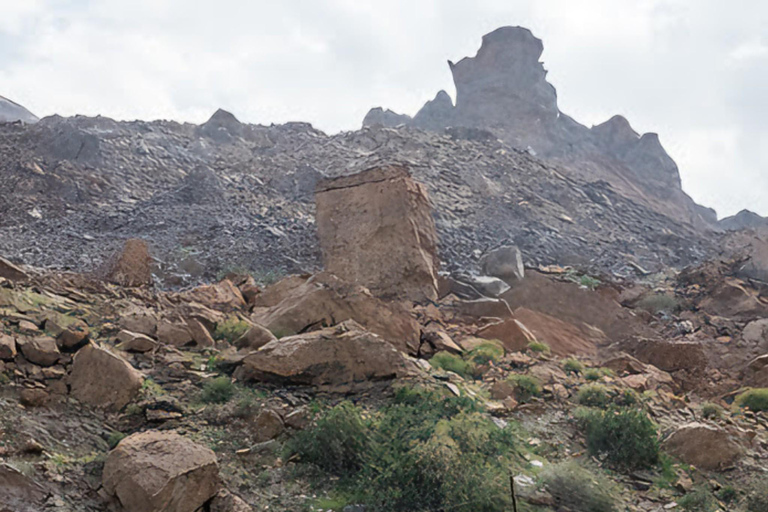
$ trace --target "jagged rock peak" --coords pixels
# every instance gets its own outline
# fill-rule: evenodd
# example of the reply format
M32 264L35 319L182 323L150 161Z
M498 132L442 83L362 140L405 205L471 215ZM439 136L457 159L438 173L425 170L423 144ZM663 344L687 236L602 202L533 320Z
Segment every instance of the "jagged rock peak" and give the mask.
M763 227L768 227L768 218L763 217L749 210L745 209L733 216L727 217L719 221L719 226L725 230L732 231L743 229L753 229Z
M369 110L363 121L363 126L376 126L393 127L410 123L412 119L409 115L399 114L389 109L384 109L381 107L376 107Z
M20 121L31 124L39 121L39 118L24 107L0 95L0 123L5 122L13 122Z

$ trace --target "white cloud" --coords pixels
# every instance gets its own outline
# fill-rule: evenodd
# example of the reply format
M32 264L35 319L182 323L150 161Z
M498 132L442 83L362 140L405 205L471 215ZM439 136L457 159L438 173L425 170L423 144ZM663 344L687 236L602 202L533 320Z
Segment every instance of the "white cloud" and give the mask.
M544 59L564 111L586 124L599 123L617 113L626 115L638 131L655 131L680 165L684 186L698 200L728 215L746 206L768 216L768 164L764 112L768 111L768 71L764 27L768 26L768 5L758 0L742 0L737 6L714 0L481 0L342 0L274 2L265 0L0 0L0 93L25 105L38 114L100 114L122 119L170 118L201 123L219 106L232 111L244 121L263 123L305 120L329 132L357 128L369 107L380 105L412 114L440 89L454 91L446 62L476 53L482 35L502 25L525 25L545 41Z

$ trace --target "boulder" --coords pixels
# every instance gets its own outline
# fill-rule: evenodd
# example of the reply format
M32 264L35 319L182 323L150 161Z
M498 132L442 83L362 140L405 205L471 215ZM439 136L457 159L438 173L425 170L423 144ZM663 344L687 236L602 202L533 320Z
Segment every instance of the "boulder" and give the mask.
M134 287L147 286L152 284L152 261L147 243L139 239L129 239L125 243L121 252L113 257L113 259L109 262L106 274L106 279L111 282L126 287Z
M27 338L21 337L17 339L17 344L25 358L32 363L41 366L52 366L58 362L61 356L55 339L47 336L40 336L33 338Z
M210 512L252 512L253 509L242 499L232 494L228 491L222 490L214 497L210 504Z
M48 404L50 400L50 395L46 390L39 388L23 388L20 393L20 403L25 406L30 407L42 407Z
M255 442L259 443L268 441L277 437L285 430L284 422L278 413L271 409L263 409L256 417L251 425L251 429Z
M28 280L29 276L23 269L4 258L0 257L0 277L13 282L23 282Z
M176 322L168 319L163 319L158 321L157 326L157 338L161 343L177 347L182 347L190 344L194 341L192 335L188 326L180 321Z
M56 338L59 348L67 350L76 348L82 345L88 338L90 334L90 330L88 326L84 321L67 316L59 313L47 312L45 322L45 331Z
M459 297L472 300L484 297L497 297L510 289L510 286L505 282L497 277L460 274L455 277L450 279L450 291Z
M0 360L4 360L8 361L14 359L16 355L16 343L14 338L8 335L4 334L0 332Z
M489 252L482 257L480 261L481 267L484 274L501 279L508 283L518 281L524 279L525 274L521 251L515 245L505 245Z
M336 326L313 332L284 338L270 343L245 358L234 375L240 379L315 386L328 386L334 388L364 388L376 381L387 380L406 375L408 366L404 355L381 337L365 330L361 325L351 319Z
M608 341L605 335L600 329L583 324L576 324L567 322L543 313L525 308L517 308L514 312L515 319L522 323L535 337L539 341L547 344L553 354L562 357L573 355L595 355L597 351L597 346Z
M277 340L273 333L263 326L256 324L252 324L252 326L241 336L235 341L234 345L241 350L256 350L269 343Z
M192 318L186 319L186 321L190 334L197 347L211 347L215 345L215 343L208 329L199 320Z
M261 325L280 336L292 335L334 325L350 319L360 324L370 331L382 337L404 352L417 354L420 337L420 326L405 307L397 303L386 303L371 296L365 288L345 283L335 276L326 273L322 273L310 278L290 277L265 290L260 296L251 318L254 323Z
M701 469L709 471L723 469L731 465L742 456L743 450L737 440L724 429L706 424L696 422L692 422L679 427L666 438L662 444L662 448L682 461Z
M660 369L669 372L684 370L692 372L702 372L707 366L708 362L706 354L702 345L696 342L672 342L661 340L643 339L638 341L633 348L635 357Z
M217 494L220 484L216 457L213 451L173 432L148 431L127 436L110 452L104 465L102 480L104 491L113 498L118 509L127 512L195 512Z
M353 175L321 180L316 187L316 223L325 270L355 284L365 286L376 296L389 299L406 299L418 302L437 299L437 277L439 262L437 251L437 236L426 189L411 178L410 173L406 168L398 166L376 167Z
M742 338L749 346L764 350L768 350L768 318L753 321L746 325L742 332Z
M514 318L510 318L502 321L495 322L484 327L477 331L476 336L489 340L499 340L502 344L507 352L523 351L529 343L537 341L535 335L528 330L526 326Z
M116 337L116 341L119 343L116 348L129 352L135 352L142 353L149 352L157 348L158 344L155 340L146 335L125 330L121 330Z
M246 303L239 289L229 279L225 279L215 284L200 286L182 294L190 301L199 303L208 308L227 313L245 308Z
M0 512L38 512L44 509L49 493L39 484L13 467L4 463L0 463Z
M136 370L126 361L105 349L92 345L88 345L75 354L69 381L72 395L82 402L95 407L111 410L120 410L135 398L141 388L143 380L141 373Z

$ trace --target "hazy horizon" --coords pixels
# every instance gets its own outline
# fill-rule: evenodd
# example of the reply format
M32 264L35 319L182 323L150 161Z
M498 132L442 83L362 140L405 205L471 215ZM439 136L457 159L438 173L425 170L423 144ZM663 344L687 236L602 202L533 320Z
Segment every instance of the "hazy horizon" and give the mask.
M543 59L550 81L558 90L560 110L589 126L623 114L638 132L656 132L680 169L684 188L698 203L715 208L721 218L746 208L768 217L768 126L762 118L768 107L768 39L763 28L768 25L768 4L744 0L738 9L709 0L653 0L647 2L592 0L575 5L565 0L481 0L470 6L458 1L375 2L336 0L320 2L297 1L287 5L253 1L222 0L216 3L138 0L134 2L75 0L0 0L0 94L39 115L102 115L120 120L163 119L202 123L219 107L234 113L242 122L264 124L303 120L328 133L358 129L368 109L377 106L412 115L441 89L455 95L447 61L475 55L483 35L505 24L527 27L545 43Z

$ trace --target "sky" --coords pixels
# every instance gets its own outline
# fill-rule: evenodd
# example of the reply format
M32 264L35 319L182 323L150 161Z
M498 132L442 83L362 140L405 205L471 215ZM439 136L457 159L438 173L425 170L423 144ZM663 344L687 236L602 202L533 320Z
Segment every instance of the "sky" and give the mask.
M637 132L656 132L680 168L684 188L698 203L715 208L722 218L746 207L768 217L768 2L761 0L363 0L0 0L0 94L24 105L38 115L103 115L117 119L168 119L201 123L220 107L233 112L241 121L265 124L304 120L329 133L358 129L369 107L381 106L412 115L441 88L455 94L447 62L476 54L483 35L504 25L525 26L544 41L543 61L558 92L560 109L589 127L618 114L626 116Z

